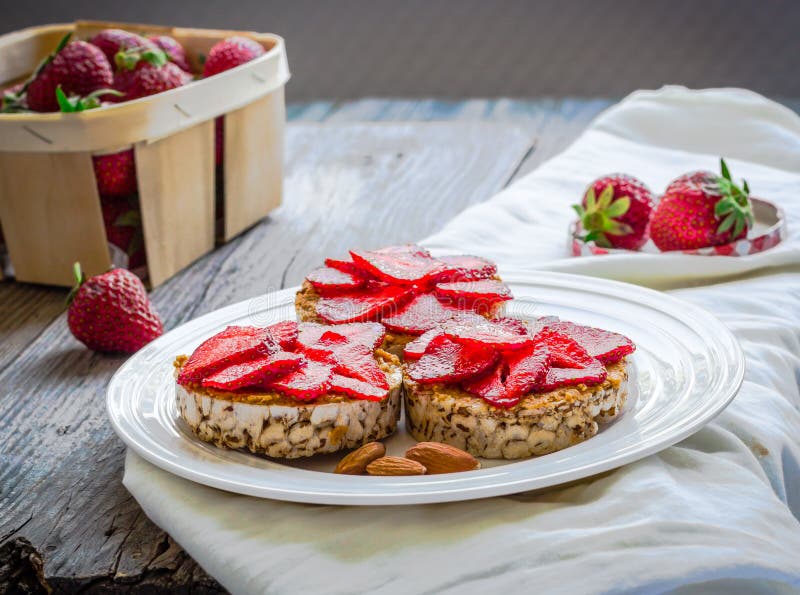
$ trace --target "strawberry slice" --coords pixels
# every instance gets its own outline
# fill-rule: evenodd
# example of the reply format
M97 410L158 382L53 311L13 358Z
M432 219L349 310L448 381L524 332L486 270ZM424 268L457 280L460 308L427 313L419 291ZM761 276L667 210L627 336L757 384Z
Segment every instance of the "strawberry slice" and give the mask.
M276 352L279 348L268 329L253 327L229 326L224 330L203 342L192 354L182 367L177 380L180 384L199 383L204 378L230 365L247 361Z
M289 351L293 351L298 337L298 324L293 321L283 321L272 325L267 328L274 339L280 346L284 350Z
M278 352L273 354L257 358L253 360L232 365L222 369L202 380L202 386L225 390L234 390L249 386L257 386L270 379L276 379L293 371L305 364L304 358L298 354L283 352Z
M388 389L388 382L384 373L377 364L374 357L372 348L359 344L350 342L345 336L333 331L325 331L317 342L303 349L304 353L311 359L332 366L334 372L346 376L358 379L378 387Z
M510 289L505 283L491 279L442 283L436 284L435 293L439 299L462 309L469 309L479 312L489 311L499 302L511 300L513 296Z
M630 339L618 333L588 326L581 325L566 321L556 321L547 323L548 328L563 334L571 338L587 351L589 355L598 359L605 364L615 363L635 351L635 345Z
M326 258L324 262L327 267L346 273L366 278L370 276L350 260Z
M328 267L320 267L308 274L306 278L317 291L322 295L332 295L362 287L365 283L364 278L347 272Z
M461 315L464 312L456 308L442 303L430 294L422 294L416 296L397 313L383 318L382 323L390 330L397 332L419 335Z
M514 406L521 400L521 395L517 394L512 394L507 388L505 384L505 378L508 372L508 365L502 360L487 374L481 376L475 379L462 383L462 388L466 391L482 398L494 406L504 408L509 408Z
M388 394L388 386L386 389L378 387L363 381L334 373L331 378L331 392L339 392L349 396L364 400L379 401L384 399Z
M508 323L499 323L477 316L473 319L468 321L455 320L445 323L442 328L448 338L459 343L484 345L503 350L509 350L518 349L532 343L534 339L528 334L519 334L517 327L512 329Z
M417 360L424 354L431 341L435 338L444 335L440 328L432 328L405 345L403 355L405 360Z
M514 395L521 396L539 388L543 383L550 368L550 356L546 347L536 344L532 344L516 351L508 352L505 356L509 371L505 383L507 390Z
M307 364L276 380L270 381L261 386L267 389L274 389L299 400L312 400L330 391L331 385L332 372L329 366L313 361L308 361Z
M590 366L597 360L593 357L579 344L567 335L554 331L551 327L547 327L538 332L534 338L537 344L543 344L548 348L553 366L563 368L573 368L578 369Z
M383 342L386 332L385 326L377 322L365 322L363 323L347 323L336 325L335 332L347 338L350 342L363 345L373 350L378 348ZM299 323L298 342L307 347L318 342L320 337L331 328L321 324L310 322Z
M385 286L373 291L364 292L332 297L323 297L317 302L316 309L317 313L324 321L334 324L378 319L384 312L398 306L412 296L412 290L406 287L392 286Z
M607 377L607 372L603 364L595 358L592 363L583 368L574 368L552 367L548 370L545 379L537 389L541 391L547 391L566 386L580 384L589 385L598 384L605 381Z
M503 317L492 320L494 323L503 327L510 332L522 335L528 335L530 332L528 325L522 320L510 317Z
M424 285L433 281L439 273L443 272L446 268L445 264L433 258L425 251L414 246L414 250L402 251L392 248L375 251L351 251L350 253L357 266L374 276L389 283L405 285Z
M491 368L498 360L500 356L496 350L485 345L475 344L462 344L454 342L444 336L433 338L421 359L408 366L409 377L420 383L459 382L479 376Z
M475 256L465 255L438 256L439 261L444 263L447 267L446 271L440 274L438 280L443 282L470 281L494 277L497 273L497 268L495 264L488 260Z

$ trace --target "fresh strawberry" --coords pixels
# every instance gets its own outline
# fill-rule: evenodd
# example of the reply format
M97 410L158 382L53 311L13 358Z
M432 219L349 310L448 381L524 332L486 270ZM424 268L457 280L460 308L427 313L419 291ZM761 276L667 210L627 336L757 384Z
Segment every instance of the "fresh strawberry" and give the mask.
M140 279L126 269L114 269L86 280L77 262L74 268L76 285L70 295L67 322L73 336L94 351L133 353L163 333L163 325L150 301L145 288Z
M308 361L306 365L301 367L278 379L264 383L262 388L274 389L300 400L312 400L328 392L331 388L331 381L333 374L329 366L313 361Z
M201 381L202 386L224 390L236 390L244 387L257 385L265 383L272 379L280 378L306 364L306 360L301 355L280 351L275 353L244 362L231 365L208 376Z
M504 360L500 360L489 372L475 378L462 382L462 388L467 392L480 397L496 407L507 408L515 406L520 400L520 395L512 394L507 388L505 384L505 379L508 373L508 365Z
M375 322L361 322L336 325L335 332L346 337L352 343L363 345L372 349L378 348L383 342L386 332L385 328L382 324ZM308 346L318 343L321 336L331 328L321 324L310 322L303 322L298 325L299 332L297 340L301 345Z
M360 288L365 284L365 280L361 277L332 268L328 267L320 267L308 274L306 278L317 291L322 295L333 295L346 291Z
M596 359L589 354L582 346L573 339L565 334L555 331L551 327L547 327L538 332L534 339L537 344L546 346L549 352L552 365L556 367L575 368L582 368L593 364Z
M270 325L267 329L273 338L283 350L290 351L294 350L297 342L299 332L298 323L291 321L284 321Z
M478 316L467 321L461 320L456 320L445 323L442 327L443 331L448 338L458 343L489 346L506 351L521 348L534 342L533 337L526 333L521 335L516 329L511 328L505 323L498 324L493 321Z
M351 255L355 264L363 270L383 281L396 284L423 286L435 280L438 274L446 269L446 265L432 257L420 249L416 251L389 251L397 248L386 248L381 250L369 251L350 251Z
M389 330L401 333L405 333L419 335L465 313L452 306L443 304L431 294L420 294L415 297L395 314L383 317L382 322Z
M634 352L635 346L631 340L623 335L602 329L580 325L567 321L557 321L547 325L549 329L565 335L577 342L591 356L598 359L605 364L616 363L626 356Z
M231 365L248 361L277 352L279 348L271 334L267 329L256 327L230 326L203 342L192 354L183 366L178 377L178 382L182 384L201 382L203 378Z
M133 148L119 153L92 156L93 164L98 191L101 196L116 197L128 196L137 193L137 181Z
M119 52L116 56L116 62L118 69L114 77L114 88L122 94L122 100L127 101L155 94L182 86L192 81L192 77L175 64L168 61L165 53L158 49L132 49Z
M120 29L104 29L89 39L89 43L95 46L101 50L110 64L115 66L115 58L118 52L135 48L139 48L143 49L157 47L154 43L141 35Z
M377 401L383 400L388 394L388 390L357 379L333 373L331 377L331 392L338 392L359 399Z
M265 50L259 43L251 39L239 36L235 36L216 43L209 51L204 64L203 76L207 77L215 75L233 68L250 61L264 54Z
M340 296L320 298L316 306L317 313L324 321L334 324L349 322L372 320L379 318L384 313L398 307L412 296L411 288L396 286L384 286L371 291L366 291Z
M145 256L143 231L138 203L135 197L114 198L101 196L101 208L107 241L117 247L128 255L127 269L137 269L145 264Z
M424 354L428 346L434 338L443 335L443 331L439 328L432 328L413 340L407 343L404 348L403 354L405 361L417 360Z
M27 106L33 111L46 112L60 111L56 91L59 86L65 95L85 97L98 90L112 87L113 77L111 66L102 52L92 44L81 41L69 41L69 35L63 39L53 54L49 55L36 70L25 90Z
M581 205L574 205L582 226L587 233L584 237L584 241L594 241L598 246L637 250L645 244L648 238L648 223L655 201L653 195L644 183L634 177L622 174L612 174L594 181L586 191Z
M325 258L325 263L326 266L346 273L366 278L370 278L371 276L357 266L350 260L345 260L329 258Z
M554 366L549 368L545 378L537 390L542 391L548 391L567 386L572 386L580 384L587 385L592 385L601 383L605 381L607 377L607 372L602 363L597 360L593 360L593 362L585 367L581 368L565 368Z
M172 37L164 35L149 36L149 39L154 45L165 52L170 60L187 73L191 73L191 68L184 47Z
M489 346L478 344L459 344L443 336L439 336L431 341L422 357L408 366L409 377L419 383L447 383L458 382L477 377L491 369L496 363L500 357L499 352Z
M303 353L313 360L331 365L334 372L346 376L358 379L378 387L388 389L388 383L385 375L378 366L373 356L373 348L349 341L345 336L333 331L326 331L315 344L303 348Z
M661 251L686 250L722 245L745 237L754 222L751 202L749 198L750 190L745 180L740 188L733 181L725 161L721 159L721 175L703 171L686 174L671 182L651 217L650 230L653 241Z
M497 274L497 266L490 261L479 257L468 255L439 256L437 260L444 263L447 267L445 271L439 275L438 280L444 282L469 281L492 278Z
M464 390L481 397L489 403L498 407L508 408L516 405L521 399L525 395L540 387L545 380L549 367L549 358L546 348L535 345L531 345L505 355L503 360L499 362L489 374L469 381L462 384Z
M482 312L489 312L499 302L511 300L513 296L509 287L503 282L491 279L482 280L438 283L434 289L437 297L462 309L470 309Z

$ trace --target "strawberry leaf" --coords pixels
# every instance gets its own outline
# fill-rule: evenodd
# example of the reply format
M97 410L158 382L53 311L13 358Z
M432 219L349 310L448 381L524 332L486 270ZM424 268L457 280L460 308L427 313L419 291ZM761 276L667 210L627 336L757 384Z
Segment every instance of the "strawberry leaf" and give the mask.
M737 219L735 214L731 213L726 217L723 220L720 224L717 229L717 234L722 234L729 230Z
M607 209L610 205L614 195L614 190L613 185L609 184L603 189L597 202L598 209L603 210Z
M732 182L732 178L728 167L724 159L720 157L720 165L723 178L724 178L730 182Z
M746 219L742 217L736 217L733 235L734 238L738 237L740 233L744 230L746 223Z
M616 200L609 205L605 212L608 217L613 218L621 216L628 212L630 205L630 197L624 196Z
M590 187L586 194L585 198L586 202L586 210L593 213L597 208L597 203L593 187Z
M580 220L585 215L585 211L582 206L578 204L573 204L575 205L570 205L577 214Z

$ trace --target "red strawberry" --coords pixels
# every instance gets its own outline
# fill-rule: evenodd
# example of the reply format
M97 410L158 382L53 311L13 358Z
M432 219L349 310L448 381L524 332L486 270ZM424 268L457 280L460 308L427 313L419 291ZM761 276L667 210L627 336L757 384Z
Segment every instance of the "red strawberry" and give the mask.
M456 305L460 308L471 309L478 311L488 311L499 302L513 299L511 291L505 283L491 279L440 283L436 285L435 292L440 299Z
M77 262L74 269L77 284L71 293L67 321L73 336L94 351L133 353L163 333L163 325L152 305L143 284L139 278L125 269L114 269L86 280Z
M601 383L605 381L607 377L607 372L602 363L595 359L591 364L583 368L563 368L554 366L548 369L547 374L544 380L538 388L541 391L548 391L567 386L582 384L587 385L592 385Z
M421 334L448 321L461 316L464 312L452 306L443 304L431 294L422 294L415 297L394 315L382 317L382 322L388 329L396 332L414 334Z
M225 390L236 390L244 387L262 384L271 379L277 379L295 370L306 363L302 355L282 352L272 354L229 366L205 378L201 382L202 386Z
M648 223L655 201L651 192L644 183L634 177L621 174L613 174L594 181L586 191L581 205L574 205L582 226L587 233L584 237L584 241L594 241L598 246L637 250L645 244L648 238Z
M556 367L575 368L582 368L593 364L596 359L589 354L583 347L570 337L554 330L549 327L547 327L538 332L534 339L536 343L547 347L550 355L552 365Z
M405 345L403 353L404 359L408 361L419 359L424 353L433 339L444 334L440 328L432 328Z
M363 323L348 323L336 325L335 332L345 337L352 343L363 345L372 349L378 348L383 342L386 332L382 324L375 322L365 322ZM319 342L320 337L326 332L330 330L330 326L309 322L305 322L298 325L299 334L297 340L302 345L309 346Z
M156 47L154 43L141 35L120 29L106 29L101 31L89 39L89 43L95 46L101 50L111 65L115 65L115 58L118 52L125 50L136 48L151 48Z
M400 305L412 295L412 289L396 286L384 286L372 291L368 291L333 297L323 297L317 302L316 309L317 314L326 322L334 324L359 321L372 320L378 318L385 312Z
M55 90L60 86L66 96L76 95L83 97L101 89L111 88L113 81L113 73L110 64L102 52L94 45L81 41L68 42L70 36L66 36L59 45L55 52L46 58L34 74L26 90L26 99L28 107L32 110L42 112L59 111L59 104Z
M210 49L205 61L203 72L203 76L207 77L215 75L250 61L264 54L265 50L259 43L249 38L234 36L217 43Z
M371 276L358 267L350 260L344 260L329 258L325 258L325 266L350 274L367 278Z
M273 338L279 345L283 349L287 351L291 351L295 348L299 332L298 323L291 321L283 321L269 326L267 329Z
M505 355L503 360L488 374L482 377L463 383L464 390L481 397L494 406L507 408L515 406L523 396L536 389L544 382L549 368L549 357L546 349L540 346L532 345Z
M475 344L462 344L452 341L443 335L432 340L421 358L408 366L409 377L420 383L458 382L474 378L488 371L499 359L499 352L492 348L485 345Z
M605 364L610 364L618 362L624 357L632 353L635 349L634 343L628 338L621 334L606 330L577 324L566 321L559 321L548 324L548 328L565 335L577 342L591 356L598 359Z
M445 270L446 265L428 255L426 251L415 247L416 251L389 251L397 248L389 248L373 251L350 251L351 255L356 265L370 274L384 281L391 283L410 285L424 285L434 280L438 274Z
M506 361L501 361L496 364L492 370L485 374L473 379L463 382L461 387L466 391L482 398L491 404L497 407L508 408L515 406L520 400L520 395L511 394L507 389L504 381L508 371L508 367Z
M183 46L170 36L163 35L149 36L149 40L157 47L165 52L170 60L183 70L191 74L191 68L189 64L186 52Z
M650 228L653 241L661 251L686 250L722 245L744 237L754 222L748 184L744 180L741 188L734 184L725 162L721 159L721 175L701 171L683 175L670 184L651 218Z
M439 276L439 280L444 282L451 281L472 281L482 279L487 279L493 277L497 274L497 268L495 264L490 261L479 257L467 255L454 255L450 256L443 256L436 258L447 266L447 270Z
M366 283L363 278L329 267L320 267L308 274L306 278L317 291L322 295L332 295L361 287Z
M350 342L346 337L334 331L326 331L315 344L303 348L303 352L311 359L331 365L334 372L361 380L378 387L388 389L388 383L385 375L378 366L373 356L373 349L363 345Z
M101 207L107 241L117 247L129 256L127 268L135 269L145 264L145 255L143 233L139 208L136 199L131 197L121 198L101 197Z
M121 100L128 101L151 95L176 88L191 82L192 77L173 63L167 61L166 55L163 51L156 49L147 49L143 51L135 50L126 50L117 54L116 59L118 69L114 77L114 88L123 94Z
M278 379L264 383L263 388L274 389L300 400L312 400L328 392L331 388L332 371L329 366L313 361L308 361L306 365L301 367Z
M445 323L442 328L448 338L459 343L484 345L503 350L514 350L533 343L534 339L527 332L523 334L503 323L499 324L481 317L476 317L467 321L457 320Z
M122 152L110 154L92 156L98 191L101 196L118 197L131 195L137 193L137 181L133 148Z
M240 363L277 352L280 349L267 329L255 327L230 326L203 342L192 354L183 366L178 377L178 382L182 384L197 383L211 374L236 363Z
M331 386L330 390L333 392L339 392L352 397L360 399L378 401L383 400L388 394L388 388L384 389L363 381L334 373L331 377Z

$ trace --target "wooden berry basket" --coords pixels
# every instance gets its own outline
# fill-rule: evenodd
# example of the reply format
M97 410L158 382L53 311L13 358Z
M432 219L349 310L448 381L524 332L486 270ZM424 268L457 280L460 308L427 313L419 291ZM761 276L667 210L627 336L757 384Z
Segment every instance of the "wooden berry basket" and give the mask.
M36 113L0 114L0 222L17 281L70 286L72 263L79 260L88 275L106 271L111 265L91 156L134 148L141 215L150 283L154 287L215 247L215 199L214 118L224 115L224 208L223 241L230 239L275 209L281 202L285 116L284 87L289 75L283 39L273 34L98 22L80 22L31 28L0 36L0 86L4 88L26 77L69 31L82 40L105 28L116 27L143 34L167 34L185 47L195 73L202 69L200 62L214 43L232 35L248 36L263 45L267 53L244 65L185 86L140 99L77 113Z

